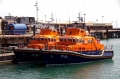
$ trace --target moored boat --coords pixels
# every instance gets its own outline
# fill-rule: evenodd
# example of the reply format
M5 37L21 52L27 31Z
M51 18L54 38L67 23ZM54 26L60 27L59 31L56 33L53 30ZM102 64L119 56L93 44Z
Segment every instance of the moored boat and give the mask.
M42 62L43 60L40 53L42 49L43 50L47 49L46 48L46 45L48 49L52 49L56 46L55 45L59 40L59 36L57 30L53 28L55 27L51 26L50 26L48 27L41 28L41 30L39 34L35 34L30 40L28 45L26 46L28 47L19 46L19 47L14 49L13 51L15 55L15 59L14 57L13 62L14 63L29 62Z
M114 55L112 48L114 46L110 45L107 48L102 42L101 44L100 38L99 38L96 36L90 35L86 30L79 28L74 25L72 26L74 27L68 27L67 26L65 35L61 36L58 36L57 32L54 32L56 34L47 33L48 31L46 32L48 35L36 35L31 39L30 43L27 48L18 49L20 48L18 48L13 50L13 51L15 54L17 61L19 62L24 61L22 62L29 61L42 61L47 65L51 65L70 64L86 62L99 60L108 59L112 59L112 58ZM52 29L51 32L53 32L54 31ZM42 34L45 32L43 32L41 31Z
M55 50L43 50L41 53L41 57L42 55L43 60L46 64L47 65L53 65L58 64L56 65L64 64L68 64L79 63L93 61L106 59L110 59L114 56L112 48L112 45L109 45L109 48L107 47L102 43L101 42L99 38L94 36L92 36L89 34L83 29L82 29L75 27L70 27L69 29L69 26L66 30L66 34L64 36L60 36L59 41L56 46Z

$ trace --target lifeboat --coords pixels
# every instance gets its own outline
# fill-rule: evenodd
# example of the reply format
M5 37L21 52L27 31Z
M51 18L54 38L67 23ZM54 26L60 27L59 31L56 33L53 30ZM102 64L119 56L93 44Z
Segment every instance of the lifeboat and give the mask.
M23 62L39 62L43 61L42 56L41 58L41 53L39 52L42 52L44 50L51 50L55 49L55 47L57 43L58 41L59 43L59 36L57 30L46 27L47 28L43 28L39 29L41 30L39 34L37 34L30 38L29 43L27 46L27 48L19 48L21 49L17 48L13 50L13 51L15 55L15 57L14 61L17 61L18 63Z
M68 27L67 29L66 27L66 31L65 35L59 37L59 42L57 42L56 46L56 50L50 50L43 52L41 52L41 55L44 60L44 61L46 64L47 65L53 65L58 64L56 65L63 64L79 63L92 61L106 59L110 59L112 58L114 54L113 55L113 50L111 49L106 49L104 44L99 41L101 40L97 38L92 36L86 32L86 30L80 28L74 27Z

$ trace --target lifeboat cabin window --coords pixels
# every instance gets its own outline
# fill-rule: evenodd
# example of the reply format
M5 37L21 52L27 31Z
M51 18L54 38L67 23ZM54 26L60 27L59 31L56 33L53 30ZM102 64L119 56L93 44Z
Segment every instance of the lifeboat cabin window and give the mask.
M63 40L63 38L60 38L61 43Z
M67 42L67 38L64 38L64 42Z
M76 42L79 42L79 39L76 39Z
M53 39L51 37L51 42L53 42Z
M91 41L89 38L88 43L92 43L92 39Z
M68 41L71 42L72 42L72 39L69 38Z
M55 42L56 40L54 37L53 41Z
M48 41L51 41L50 37L49 39L48 37Z
M41 38L42 42L44 39L45 38Z
M79 43L81 43L81 39L79 39Z
M47 38L45 38L45 41L47 41Z
M76 42L76 39L73 38L73 42Z
M84 39L81 39L81 43L84 43Z

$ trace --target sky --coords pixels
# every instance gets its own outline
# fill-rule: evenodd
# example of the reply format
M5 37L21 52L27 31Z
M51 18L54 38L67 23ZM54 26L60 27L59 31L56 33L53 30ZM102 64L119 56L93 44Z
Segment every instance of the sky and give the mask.
M46 16L46 20L50 22L51 14L53 14L53 17L56 22L67 21L77 21L78 13L80 13L80 16L83 17L84 17L83 14L87 14L85 16L85 21L88 22L96 22L101 23L102 21L102 16L104 16L103 19L103 23L112 23L115 29L116 28L120 27L120 0L4 0L0 0L0 16L4 17L5 16L9 15L9 13L13 16L23 16L36 17L36 7L34 6L36 2L37 1L38 3L38 9L39 7L38 16L39 20L45 20L45 14ZM98 20L98 21L95 20L99 19Z

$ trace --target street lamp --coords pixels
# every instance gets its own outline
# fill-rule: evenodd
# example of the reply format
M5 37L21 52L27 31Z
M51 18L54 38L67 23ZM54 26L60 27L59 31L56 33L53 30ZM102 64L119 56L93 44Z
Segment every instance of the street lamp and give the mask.
M38 6L37 0L34 6L36 6L36 13L37 23L38 21L38 9L39 11Z
M36 16L37 20L35 22L33 33L34 36L36 33L36 25L38 21L38 9L39 11L38 6L37 0L34 6L36 6Z
M85 22L85 15L87 14L84 14L84 24Z
M104 16L102 16L102 22L103 24L103 20Z
M87 28L85 26L85 16L86 14L84 12L84 29L87 30Z
M45 16L45 23L46 21L46 14Z

